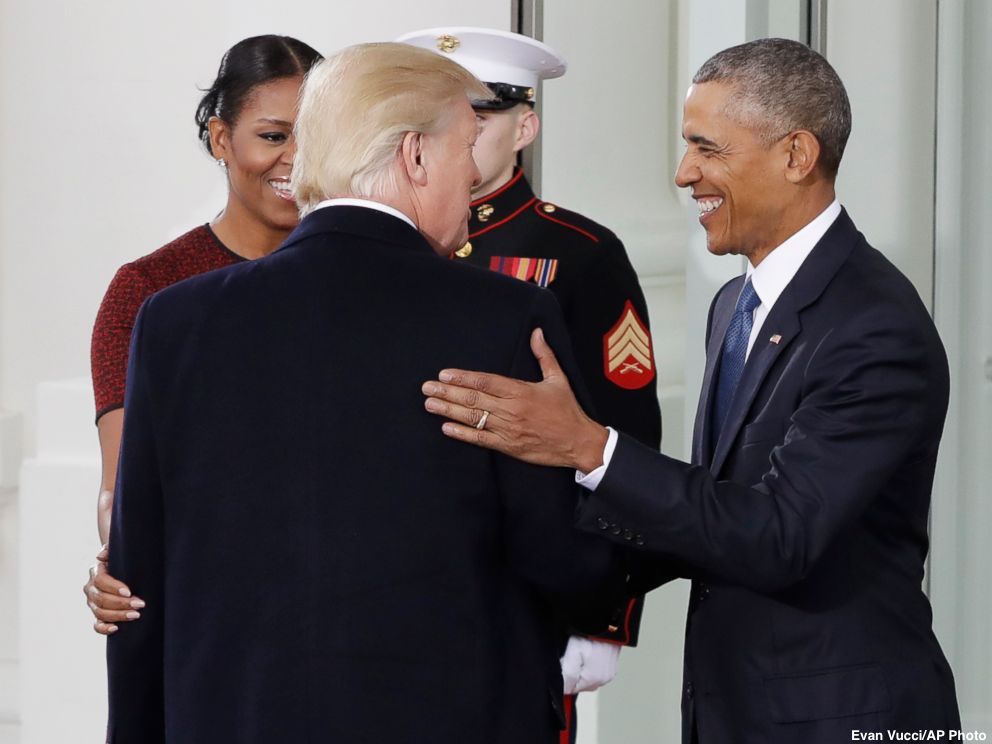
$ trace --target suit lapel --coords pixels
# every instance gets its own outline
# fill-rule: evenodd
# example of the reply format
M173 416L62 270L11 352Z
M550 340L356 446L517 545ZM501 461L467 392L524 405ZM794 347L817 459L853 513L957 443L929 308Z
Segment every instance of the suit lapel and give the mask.
M704 464L711 461L712 453L712 420L711 407L716 380L715 370L717 369L727 328L733 315L744 278L739 277L726 285L722 289L713 309L706 353L706 360L700 397L698 403L693 434L692 461L696 464Z
M861 237L844 209L814 248L780 296L759 331L743 372L741 380L733 398L710 464L710 471L717 478L746 419L754 400L771 368L801 331L801 311L818 299L847 258ZM719 354L727 323L715 348L710 339L708 355ZM708 431L710 417L707 409L702 426ZM704 379L704 391L711 392L713 382ZM707 358L707 374L716 365ZM704 449L708 446L705 436L702 443Z
M711 473L717 477L725 461L732 444L736 439L756 394L772 366L800 331L801 327L798 314L790 307L784 307L780 297L759 331L743 372L741 379L730 405L725 422L719 437L710 467ZM776 341L770 340L773 335L777 337Z

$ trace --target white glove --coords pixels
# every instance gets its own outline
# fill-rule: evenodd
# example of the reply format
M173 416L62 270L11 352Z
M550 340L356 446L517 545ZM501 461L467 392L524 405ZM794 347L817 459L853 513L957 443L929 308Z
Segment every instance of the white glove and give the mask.
M621 646L617 644L593 640L579 636L571 636L560 662L564 684L564 693L568 695L595 690L611 681L616 676Z

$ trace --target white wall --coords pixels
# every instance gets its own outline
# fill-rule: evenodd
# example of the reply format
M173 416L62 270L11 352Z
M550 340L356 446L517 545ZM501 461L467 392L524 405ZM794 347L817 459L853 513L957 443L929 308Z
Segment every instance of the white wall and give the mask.
M911 279L928 305L932 308L936 41L936 3L881 0L867 3L857 0L829 0L827 7L827 57L845 83L852 106L852 132L838 176L837 189L840 200L868 241L890 258Z

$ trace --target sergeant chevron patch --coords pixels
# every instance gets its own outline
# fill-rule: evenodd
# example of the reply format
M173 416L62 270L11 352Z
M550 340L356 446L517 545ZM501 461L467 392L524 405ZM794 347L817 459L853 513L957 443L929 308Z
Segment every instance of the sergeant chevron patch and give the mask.
M653 358L651 336L646 326L639 317L630 300L625 305L616 324L603 336L604 364L604 373L609 380L621 388L632 390L645 387L654 379Z

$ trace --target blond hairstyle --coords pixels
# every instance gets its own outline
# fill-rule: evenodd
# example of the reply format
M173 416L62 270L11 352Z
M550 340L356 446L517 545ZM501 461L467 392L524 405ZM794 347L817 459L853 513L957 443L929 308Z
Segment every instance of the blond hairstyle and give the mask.
M321 201L335 194L375 199L396 188L393 166L405 135L410 132L430 134L443 130L452 104L459 96L474 100L490 100L493 96L487 86L462 67L434 52L404 44L387 42L356 45L343 50L314 66L305 79L295 129L297 152L292 175L292 189L302 215L308 214Z

